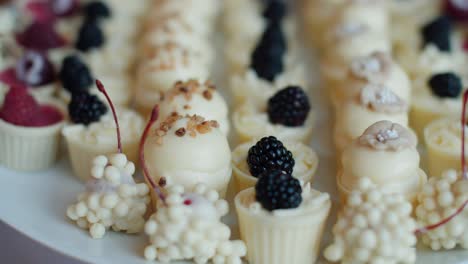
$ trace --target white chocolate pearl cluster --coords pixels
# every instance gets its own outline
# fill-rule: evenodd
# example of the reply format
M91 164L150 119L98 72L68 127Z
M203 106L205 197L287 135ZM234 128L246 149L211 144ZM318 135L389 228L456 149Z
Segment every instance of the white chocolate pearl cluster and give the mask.
M387 194L382 190L375 187L368 178L364 178L359 185L359 189L353 192L348 199L338 221L333 229L334 236L334 243L325 250L324 255L326 259L333 262L350 263L414 263L416 259L416 250L414 247L417 241L416 237L413 232L416 227L415 221L411 217L412 207L410 203L406 201L402 195L398 194Z
M207 189L206 185L197 185L192 192L185 192L184 188L178 184L169 188L166 201L168 205L159 204L157 212L150 217L145 226L145 233L149 236L150 244L145 248L144 253L145 258L149 260L157 260L164 263L179 260L192 260L196 263L206 263L209 261L216 264L221 263L226 263L233 264L242 263L241 258L246 255L246 247L243 241L230 241L229 238L231 234L230 228L221 221L221 217L227 214L229 209L227 201L220 199L216 191Z
M107 229L111 228L115 231L124 231L128 233L136 233L142 231L145 221L144 216L147 210L147 206L150 202L149 189L145 183L136 184L132 177L135 171L135 166L132 162L128 161L124 154L113 154L108 158L104 156L99 156L94 159L93 166L91 174L92 178L87 184L87 191L79 195L76 203L68 207L67 212L67 216L77 224L81 228L88 229L91 236L96 239L101 238L105 235Z
M449 170L443 173L442 177L432 177L423 188L422 192L418 196L418 204L416 208L416 218L419 225L426 226L435 224L455 213L468 199L468 180L461 179L455 170ZM444 225L422 234L422 242L433 250L452 249L459 245L468 250L468 210L466 207L463 212Z

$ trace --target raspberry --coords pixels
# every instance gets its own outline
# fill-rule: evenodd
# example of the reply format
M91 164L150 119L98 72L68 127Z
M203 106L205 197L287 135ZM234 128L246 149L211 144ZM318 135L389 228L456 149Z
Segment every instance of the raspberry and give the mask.
M283 146L283 143L272 136L268 137L264 137L248 150L247 163L249 167L250 172L252 176L257 177L264 172L276 169L277 170L281 170L287 173L292 173L295 162L292 153Z
M285 126L292 127L302 126L307 118L308 115L311 108L307 94L300 87L296 86L289 86L277 92L274 96L269 99L268 104L268 108L267 110L270 122L274 124L281 124Z
M451 50L451 38L452 26L451 22L449 18L445 16L441 16L425 25L422 30L422 33L425 45L429 44L433 44L438 47L439 50L443 51L447 51L447 52Z
M34 98L27 92L26 88L22 87L11 87L5 97L3 105L0 111L0 118L9 123L20 126L32 126L33 121L33 117L40 111L40 107Z
M260 175L255 187L256 193L256 199L266 210L271 211L279 209L290 209L299 207L302 201L302 188L299 181L290 175L279 170L274 170L270 171L266 171Z
M79 35L76 44L76 48L81 51L86 52L92 49L101 47L105 43L105 38L104 34L99 26L96 21L86 20L81 27L79 31Z
M56 32L52 23L44 22L32 22L23 32L16 35L16 39L19 45L23 46L25 48L38 51L45 51L51 49L58 48L64 46L66 43L65 39Z
M433 93L437 96L441 98L455 98L459 97L463 89L462 84L460 77L453 73L448 72L446 73L442 73L436 74L431 77L429 81L429 85Z
M99 121L101 117L107 113L108 109L106 105L95 95L91 95L86 92L80 92L72 95L72 99L68 107L69 112L71 120L75 123L80 124L88 125L94 122Z
M76 93L80 92L87 91L93 83L93 78L89 69L77 56L73 55L65 58L62 63L62 67L59 76L62 83L63 87L72 93Z

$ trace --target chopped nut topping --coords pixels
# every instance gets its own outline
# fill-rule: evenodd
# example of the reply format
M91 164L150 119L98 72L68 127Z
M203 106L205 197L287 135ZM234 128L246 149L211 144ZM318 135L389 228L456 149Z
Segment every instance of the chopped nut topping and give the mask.
M213 92L208 91L210 90L207 90L203 91L203 97L208 100L211 100L213 96L212 93Z
M205 120L203 117L195 115L192 116L188 115L184 117L175 113L174 113L162 122L155 132L157 139L156 141L158 145L162 144L163 137L166 136L168 131L171 130L176 122L184 118L187 119L186 127L181 127L177 129L174 133L177 137L182 137L188 134L191 137L196 137L197 133L200 134L206 134L210 132L215 128L218 128L219 126L218 122L213 120Z
M191 108L191 106L186 104L186 106L185 104L183 108L186 110L192 109Z
M175 134L180 137L183 137L184 136L186 132L185 128L178 128L180 129L176 130Z

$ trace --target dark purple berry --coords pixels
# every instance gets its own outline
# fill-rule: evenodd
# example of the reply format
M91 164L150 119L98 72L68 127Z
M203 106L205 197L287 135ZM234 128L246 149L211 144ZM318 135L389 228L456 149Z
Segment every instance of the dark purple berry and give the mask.
M280 170L272 170L270 171L266 171L260 175L255 187L256 195L256 200L261 204L263 208L269 211L280 209L291 209L299 207L302 202L302 188L299 180L288 174Z
M33 51L27 51L19 60L16 65L15 69L17 78L27 84L28 86L35 87L51 83L55 80L55 73L53 65L44 54L39 52Z
M436 74L431 77L429 81L429 85L434 95L435 95L441 98L457 98L460 96L463 89L461 79L456 74L449 72L443 73Z
M287 173L292 173L295 161L291 152L284 147L283 143L272 136L268 137L264 137L253 146L249 149L247 157L247 163L249 167L249 170L252 176L257 177L261 174L266 171L270 171L274 169L283 171Z
M292 127L302 126L305 122L309 114L311 108L308 96L303 89L297 86L289 86L277 92L274 96L269 99L267 107L268 116L271 123L276 124L280 124L285 126Z

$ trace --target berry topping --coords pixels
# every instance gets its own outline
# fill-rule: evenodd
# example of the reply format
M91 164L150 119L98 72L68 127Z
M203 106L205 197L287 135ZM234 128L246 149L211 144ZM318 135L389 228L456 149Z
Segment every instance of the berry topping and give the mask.
M38 22L32 22L23 32L18 34L16 37L18 44L28 49L42 51L61 47L65 45L66 43L65 39L56 32L52 23Z
M63 61L61 70L59 74L60 79L64 88L71 92L71 93L75 93L85 91L91 86L93 82L93 78L88 67L75 55L66 57Z
M286 42L284 34L281 29L281 25L277 23L270 23L266 30L263 34L261 39L254 51L252 57L251 68L256 72L259 77L269 81L273 81L277 75L283 72L283 57L286 51Z
M79 8L79 1L77 0L49 0L49 2L50 8L55 15L62 17L70 16L77 12Z
M247 162L251 175L255 177L259 177L262 173L273 170L280 170L290 174L292 174L295 163L292 153L283 146L283 143L272 136L268 137L264 137L248 150Z
M274 170L270 171L266 171L260 175L255 187L256 193L256 199L266 210L271 211L279 209L290 209L299 207L302 201L302 188L299 181L290 175L279 170Z
M34 127L48 126L49 125L55 124L63 120L63 115L54 107L46 105L41 106L37 102L27 91L24 87L11 87L5 97L3 105L0 111L0 118L9 123L17 126Z
M287 10L286 4L281 0L269 0L271 1L267 1L265 11L264 9L263 16L271 22L275 23L279 23L285 17Z
M447 52L451 50L451 38L452 26L451 22L449 18L445 16L441 16L425 25L422 29L422 33L424 42L424 45L431 44L437 46L439 50L443 51L447 51Z
M297 86L289 86L277 92L274 96L269 99L267 109L268 114L270 122L274 124L280 124L291 127L302 126L307 118L311 108L307 94L305 93L303 89Z
M78 50L86 52L94 48L99 48L104 44L105 38L103 33L96 21L86 20L80 28L79 33L78 39L76 43L76 47Z
M462 91L462 82L460 78L454 73L449 72L445 73L436 74L431 77L429 81L429 85L434 95L443 98L455 98L459 97Z
M87 3L84 8L85 14L88 20L92 20L94 21L98 20L102 18L107 18L111 16L111 11L109 7L104 3L100 1L95 1Z
M466 0L446 0L445 3L445 13L452 18L456 20L463 21L464 21L468 20L468 1Z
M72 95L72 99L68 107L69 112L71 120L75 123L87 125L99 121L101 117L107 113L108 109L106 105L95 95L91 95L86 92L80 92Z
M55 72L52 64L43 53L32 51L27 51L24 55L17 63L16 68L16 74L17 78L25 83L30 86L34 87L44 85L53 82L55 78Z

